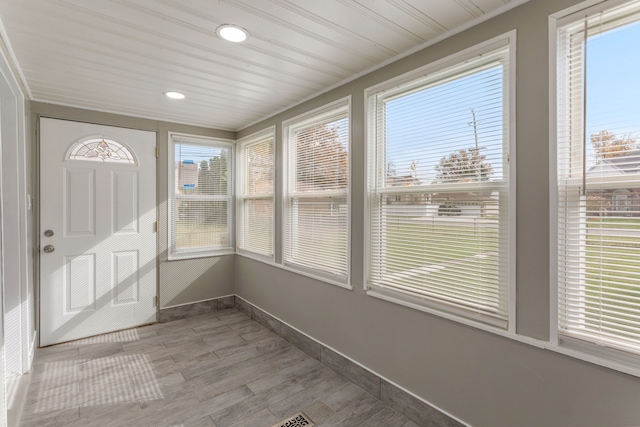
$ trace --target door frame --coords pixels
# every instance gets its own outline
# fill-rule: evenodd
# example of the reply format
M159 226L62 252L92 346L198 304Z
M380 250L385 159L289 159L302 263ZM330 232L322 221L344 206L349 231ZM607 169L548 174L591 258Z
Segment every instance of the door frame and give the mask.
M41 200L42 194L40 186L41 180L41 118L60 120L103 126L108 126L136 130L146 131L155 133L156 155L155 192L156 223L155 236L155 255L156 273L155 277L156 293L155 321L148 324L159 323L160 297L160 269L159 236L160 227L159 222L160 211L158 194L159 186L159 132L157 122L147 119L140 119L95 111L85 110L69 107L36 103L35 107L44 106L61 111L55 113L31 111L32 137L34 149L32 155L33 165L32 178L34 194L32 198L34 222L33 226L34 234L34 258L33 262L34 292L34 311L37 336L34 344L39 348L47 347L55 344L41 346L41 339L41 279L42 230L40 229L41 219ZM139 121L140 125L131 125L132 120Z

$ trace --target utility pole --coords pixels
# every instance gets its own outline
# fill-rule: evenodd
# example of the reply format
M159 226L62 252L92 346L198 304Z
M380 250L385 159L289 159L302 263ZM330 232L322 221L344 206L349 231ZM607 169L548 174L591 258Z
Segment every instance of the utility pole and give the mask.
M477 153L479 149L478 138L477 128L478 122L477 123L475 112L473 108L471 108L472 118L473 116L473 121L468 123L468 125L472 125L473 126L475 142L475 147Z
M472 164L474 161L474 156L476 157L475 162L475 166L476 178L479 182L481 179L481 174L479 162L480 157L479 150L478 136L477 127L478 123L476 117L475 112L473 108L471 108L472 118L473 118L472 122L467 123L473 126L475 143L475 153L471 157Z

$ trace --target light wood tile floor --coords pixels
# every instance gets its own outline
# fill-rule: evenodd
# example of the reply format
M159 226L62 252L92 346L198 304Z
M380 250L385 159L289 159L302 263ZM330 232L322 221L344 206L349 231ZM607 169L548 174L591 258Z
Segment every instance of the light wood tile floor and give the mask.
M358 387L235 309L230 309L211 314L119 332L41 349L37 354L21 426L99 426L270 427L302 410L318 426L418 427L416 425Z

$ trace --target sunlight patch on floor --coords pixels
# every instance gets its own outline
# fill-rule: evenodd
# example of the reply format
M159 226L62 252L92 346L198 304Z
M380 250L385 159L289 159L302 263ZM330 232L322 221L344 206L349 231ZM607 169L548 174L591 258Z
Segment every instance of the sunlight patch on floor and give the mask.
M136 328L113 332L72 341L61 344L59 345L85 345L109 343L128 342L139 341L139 336Z
M71 408L131 402L143 402L164 398L153 370L151 363L146 355L135 354L123 356L114 356L97 359L54 362L46 363L42 383L39 387L43 392L38 393L35 412L52 411Z

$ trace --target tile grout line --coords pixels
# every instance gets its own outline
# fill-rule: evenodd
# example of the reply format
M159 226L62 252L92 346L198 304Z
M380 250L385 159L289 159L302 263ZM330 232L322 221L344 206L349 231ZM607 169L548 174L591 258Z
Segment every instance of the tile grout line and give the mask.
M178 425L181 418L185 425L194 422L194 416L208 419L206 425L228 425L241 426L245 418L270 424L300 410L320 421L333 414L309 407L309 402L326 402L344 386L335 387L339 384L350 384L353 391L346 395L370 396L366 391L287 340L284 325L279 335L237 308L230 308L225 315L201 316L198 320L178 322L173 326L160 324L140 334L146 337L155 336L145 343L131 347L127 353L122 347L117 354L112 354L113 346L108 342L89 347L90 368L92 383L127 377L134 371L133 384L122 391L136 395L151 383L136 375L154 371L153 383L159 387L167 400L151 399L145 402L122 399L120 380L113 381L113 390L107 391L97 385L87 393L76 412L70 413L71 395L54 394L41 402L52 409L45 412L31 410L24 426L49 425L51 421L85 427L105 422L109 425L133 425L146 424L159 421L161 416L166 416L167 423ZM172 345L181 334L195 336L208 335L208 326L216 323L225 327L216 329L219 335L232 330L239 337L238 344L219 350L226 354L220 366L213 357L223 359L211 349L218 345L213 338L205 345L191 348L189 339L184 347ZM50 372L57 378L46 387L34 387L32 396L47 394L58 384L65 383L66 376L60 376L58 366L52 364ZM148 364L125 367L125 360L145 354ZM69 360L57 359L52 361L62 367L75 362L79 356L76 351ZM262 405L260 411L269 421L257 417L250 409L254 402ZM54 414L52 404L60 402L66 413ZM250 381L260 381L256 390L249 386ZM355 409L360 398L354 398L349 405ZM163 334L154 333L164 326L170 332ZM120 373L113 371L117 364L125 369ZM100 402L114 404L108 408L101 408ZM288 370L292 363L301 363L296 369ZM376 406L389 407L377 398ZM367 411L366 417L375 417L374 412ZM389 408L389 412L401 417L400 413ZM304 392L309 398L295 398ZM218 415L208 412L215 409ZM263 375L264 368L270 370ZM195 329L203 329L199 334Z
M435 412L442 417L446 417L446 420L436 420L446 422L446 426L457 427L472 427L463 421L417 396L355 361L310 336L263 310L236 294L235 299L235 308L266 328L270 330L304 352L308 354L330 369L334 372L360 388L398 413L419 424L425 420L414 419L412 411L393 406L389 402L384 399L382 394L383 384L386 383L410 399L416 400L419 404L427 407L424 412ZM335 369L327 363L322 356L322 349L326 352L330 352L372 375L379 381L378 387L380 395L378 396L365 388L344 372ZM286 326L302 336L306 339L320 346L320 357L316 357L310 354L306 351L296 342L291 341L282 335L282 326ZM255 310L259 311L261 316L266 316L273 321L277 322L276 331L269 322L255 315ZM243 304L248 305L248 313L237 307L242 307ZM435 420L428 420L430 423ZM394 401L390 397L389 401ZM237 301L241 301L240 305Z

